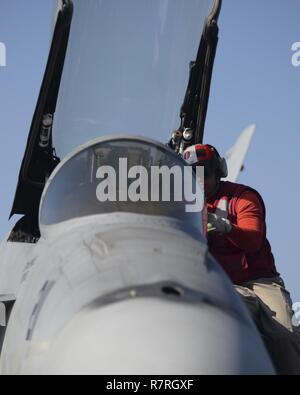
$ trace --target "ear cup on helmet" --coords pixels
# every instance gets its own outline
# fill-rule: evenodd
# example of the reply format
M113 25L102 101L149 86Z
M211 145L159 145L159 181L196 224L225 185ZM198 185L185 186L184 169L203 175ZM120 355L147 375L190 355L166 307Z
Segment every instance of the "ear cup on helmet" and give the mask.
M227 162L225 158L220 158L220 174L221 178L227 178L228 176L228 167Z

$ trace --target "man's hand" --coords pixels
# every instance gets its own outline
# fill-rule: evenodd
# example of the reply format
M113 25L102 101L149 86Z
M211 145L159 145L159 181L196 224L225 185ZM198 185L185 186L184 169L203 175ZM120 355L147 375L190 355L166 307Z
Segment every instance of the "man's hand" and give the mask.
M216 214L208 213L208 219L207 230L208 234L215 233L219 233L224 235L230 233L232 229L232 225L230 221L227 219L220 217Z

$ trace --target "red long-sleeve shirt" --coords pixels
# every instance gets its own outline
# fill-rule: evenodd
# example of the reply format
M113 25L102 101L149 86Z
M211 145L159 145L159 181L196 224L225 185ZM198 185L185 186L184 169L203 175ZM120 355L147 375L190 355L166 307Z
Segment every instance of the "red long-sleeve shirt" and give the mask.
M264 210L258 197L253 191L244 191L241 195L236 204L237 221L237 225L233 225L232 230L227 239L240 249L245 251L247 253L254 253L260 250L263 244L266 225L265 226Z
M266 236L266 214L263 200L258 192L246 186L227 182L222 182L218 192L207 203L207 207L209 212L228 218L232 225L232 230L228 235L212 234L209 235L209 243L210 251L230 277L235 284L242 284L255 279L266 277L272 277L278 275L270 245Z

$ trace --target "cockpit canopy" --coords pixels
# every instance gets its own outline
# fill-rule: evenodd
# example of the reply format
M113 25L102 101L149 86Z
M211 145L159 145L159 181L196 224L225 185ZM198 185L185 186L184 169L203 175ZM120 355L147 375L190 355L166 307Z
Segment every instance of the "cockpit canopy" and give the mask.
M56 224L73 219L94 215L121 212L172 218L181 222L200 235L202 231L202 211L204 200L202 189L190 167L179 157L166 147L160 144L143 138L129 137L112 137L99 139L80 149L63 162L59 166L49 181L42 199L40 214L40 222L42 226Z
M26 233L39 236L38 212L46 182L61 161L67 166L65 158L82 144L105 135L129 133L153 138L164 143L169 142L176 152L182 152L170 138L174 129L188 130L192 139L188 143L201 142L203 138L211 78L218 39L218 21L222 0L73 0L59 0L55 11L56 21L46 69L29 133L28 140L19 175L17 189L11 214L25 214ZM23 224L16 227L23 232ZM53 222L47 215L47 222ZM85 161L80 157L79 162Z
M180 122L179 116L189 77L189 64L196 57L205 21L214 2L210 0L93 0L87 1L73 0L74 12L69 42L53 125L53 144L58 156L62 159L80 145L99 137L113 133L141 135L163 142L169 141L172 130L178 127Z

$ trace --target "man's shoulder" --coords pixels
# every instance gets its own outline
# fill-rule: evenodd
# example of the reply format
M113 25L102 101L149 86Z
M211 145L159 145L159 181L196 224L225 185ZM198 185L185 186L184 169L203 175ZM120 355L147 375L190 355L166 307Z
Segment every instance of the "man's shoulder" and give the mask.
M252 187L242 184L229 182L227 181L223 181L225 182L221 182L220 192L221 196L222 194L230 197L238 199L245 196L252 196L259 199L263 203L263 199L261 195L257 190Z
M221 183L220 192L223 193L235 193L242 192L248 190L253 190L251 187L241 184L229 182L230 181L222 181Z
M221 189L221 193L229 197L229 200L232 199L236 202L236 207L244 208L245 205L247 207L252 204L257 207L265 213L265 206L264 201L260 193L255 189L249 186L241 184L228 182L222 182Z

